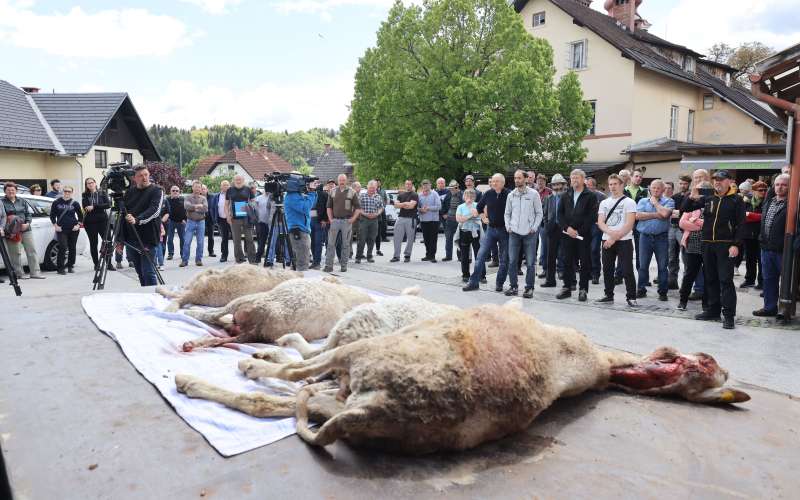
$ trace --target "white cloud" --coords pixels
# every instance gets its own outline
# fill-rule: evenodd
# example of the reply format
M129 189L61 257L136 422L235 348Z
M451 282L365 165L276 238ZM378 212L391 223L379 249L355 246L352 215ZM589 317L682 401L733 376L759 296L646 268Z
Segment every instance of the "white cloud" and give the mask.
M200 86L190 81L176 80L169 83L162 91L148 95L134 95L133 99L143 119L147 124L162 123L182 127L227 124L245 125L274 130L295 130L306 129L316 126L336 128L345 122L349 113L347 107L353 96L353 75L339 75L318 83L271 82L250 88L234 88L222 86Z
M208 13L215 15L225 14L229 12L228 7L239 5L243 0L180 0L181 2L193 4L198 6Z
M650 32L675 43L687 46L700 53L704 53L715 43L724 42L734 47L747 42L759 41L779 50L794 44L800 39L800 28L797 24L797 0L678 0L673 7L649 6L656 11L665 13L656 18L645 13L644 17L653 24ZM595 1L593 7L604 12L603 3ZM640 12L648 8L646 1Z
M332 19L332 12L338 8L351 6L360 7L373 7L377 9L387 10L394 4L394 0L279 0L273 2L273 6L280 12L284 14L299 13L317 15L328 21ZM404 0L404 4L421 4L423 0Z
M8 0L0 0L0 32L5 33L0 39L0 43L8 43L21 48L39 49L53 55L78 58L119 58L143 56L164 56L181 47L191 45L191 38L185 25L179 20L170 16L153 14L147 10L138 8L101 10L93 13L86 12L81 7L74 7L66 13L56 12L49 14L41 14L34 11L32 1L16 2Z

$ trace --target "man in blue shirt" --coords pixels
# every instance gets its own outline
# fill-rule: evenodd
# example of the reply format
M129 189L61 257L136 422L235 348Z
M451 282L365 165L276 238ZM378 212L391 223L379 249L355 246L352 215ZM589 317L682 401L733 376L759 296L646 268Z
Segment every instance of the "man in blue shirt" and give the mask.
M637 298L647 297L646 286L649 281L649 267L653 254L655 254L658 270L658 288L659 300L667 301L668 282L669 242L668 237L670 226L670 220L674 206L674 201L670 198L663 196L665 185L662 180L657 179L650 182L649 196L638 200L636 217L639 236L639 265Z
M507 256L508 234L505 227L505 208L509 190L504 188L505 178L502 174L497 173L492 176L490 183L492 189L484 194L474 210L473 215L480 215L488 221L488 228L482 240L481 245L470 280L462 290L467 291L478 290L481 277L485 275L485 262L490 255L491 249L495 244L499 244L499 265L495 290L503 293L503 286L507 276L508 268Z
M317 181L312 181L308 186L308 193L293 192L287 193L284 198L284 208L287 228L289 232L289 239L294 259L294 269L298 271L305 271L309 269L309 259L311 251L311 209L315 206L317 199Z

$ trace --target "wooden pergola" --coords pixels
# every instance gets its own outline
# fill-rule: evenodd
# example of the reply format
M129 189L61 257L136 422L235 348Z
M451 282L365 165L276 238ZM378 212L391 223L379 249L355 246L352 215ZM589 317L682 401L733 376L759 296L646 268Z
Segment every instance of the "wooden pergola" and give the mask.
M800 43L769 57L758 63L755 74L750 77L752 93L756 98L767 104L781 117L785 117L789 124L787 136L787 159L790 166L790 184L784 242L783 260L779 301L779 313L787 320L795 316L798 297L798 287L800 280L800 255L794 251L795 239L800 237L796 233L798 214L798 203L800 196Z

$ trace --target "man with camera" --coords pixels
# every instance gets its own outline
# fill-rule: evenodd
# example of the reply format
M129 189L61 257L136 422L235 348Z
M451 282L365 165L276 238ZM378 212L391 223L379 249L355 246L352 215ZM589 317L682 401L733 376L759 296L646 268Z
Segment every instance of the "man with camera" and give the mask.
M133 184L125 193L124 202L127 213L125 217L127 224L123 224L124 241L126 242L128 259L134 264L141 286L151 286L157 284L157 277L154 265L154 248L158 245L160 238L160 220L164 199L163 191L160 187L150 182L150 174L146 166L139 166L134 169Z
M346 174L340 174L337 179L337 187L330 191L327 206L327 212L330 223L326 259L325 272L332 272L337 239L340 234L343 241L340 258L341 271L346 272L351 247L353 223L357 220L360 214L360 208L359 199L354 190L347 186L347 178Z
M705 290L707 302L707 309L694 317L698 320L717 321L722 313L724 329L733 329L737 302L736 291L733 281L733 263L738 254L743 235L746 208L743 199L737 193L730 174L725 170L719 170L712 175L714 190L701 190L691 195L684 203L684 211L704 210L702 233L702 256L705 278Z
M287 228L289 232L289 240L294 258L295 270L300 271L307 271L309 267L309 257L311 253L311 210L317 202L317 179L308 183L306 192L300 191L287 191L284 200L284 209ZM299 172L292 175L300 176Z

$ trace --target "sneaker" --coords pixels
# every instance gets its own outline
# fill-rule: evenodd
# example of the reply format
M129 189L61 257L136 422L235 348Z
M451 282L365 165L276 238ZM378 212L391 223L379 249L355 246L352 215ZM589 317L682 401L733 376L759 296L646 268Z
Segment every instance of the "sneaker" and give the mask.
M45 276L44 276L40 274L35 274L37 275L30 275L30 279L37 279L42 280L46 279Z
M547 282L540 284L540 287L545 288L553 288L557 287L557 284L554 282Z
M65 275L67 274L65 269L58 269L57 272L57 274L61 275Z
M173 258L174 256L170 254L169 256L168 254L167 260L173 260Z
M659 294L659 301L665 302L668 301L668 297L666 293L662 293L664 294Z
M752 282L744 281L746 282L741 283L739 287L740 289L744 289L754 287L756 283Z
M264 267L271 268L275 265L274 264L273 262L266 262Z
M760 317L773 317L777 316L777 311L775 310L771 311L763 308L752 312L753 316Z
M647 296L647 291L643 289L638 289L637 292L636 297L639 298L646 298Z
M691 301L699 301L703 299L703 295L697 292L693 292L689 295L688 300Z
M518 294L518 288L516 287L511 287L505 291L505 295L508 296L517 296ZM501 289L503 288L501 287L500 287Z
M421 257L421 261L424 261L422 262L430 260L427 256L422 258Z
M568 288L564 288L556 297L557 299L562 300L571 297L572 294L570 289Z
M446 257L442 259L442 262L448 262L453 260L452 257Z
M495 289L496 292L501 293L503 292L503 286L496 286Z
M686 301L680 301L677 306L677 309L682 311L686 311L687 309L687 305L688 305Z
M221 257L219 262L222 263L223 263L227 262L227 258L223 257Z
M614 302L614 298L611 296L605 296L601 298L596 300L595 299L595 303L612 303Z
M634 299L626 299L626 302L629 307L633 308L637 308L639 307L638 302Z
M186 267L188 266L188 262L186 261L181 261L181 264L180 262L179 267Z
M330 266L325 266L322 272L331 273L333 272L333 268Z
M383 256L384 254L379 250L377 250L376 253L377 256Z
M68 273L73 274L75 273L74 268L72 267L68 267L67 270Z
M437 260L434 258L430 258L428 262L433 263L437 263Z
M488 282L486 278L484 277L480 279L480 283L483 284L487 284Z
M218 256L214 253L209 253L208 256L212 258L216 258Z
M468 284L462 288L462 291L467 292L472 291L479 290L479 286L478 285Z
M579 293L579 301L582 302L586 302L587 300L587 291L585 290L581 290Z
M533 293L534 289L532 288L525 288L523 295L524 298L529 299L533 298Z
M722 325L723 329L733 329L735 328L735 324L734 317L728 316L727 316L723 319L723 323Z
M200 260L196 260L198 261L195 261L196 266L200 267L203 266L203 262Z
M597 285L600 283L599 278L592 278L592 284Z
M400 261L399 257L392 257L394 258L390 259L390 262L398 262Z
M410 256L405 256L403 260L404 263L406 263L410 262Z
M719 313L715 314L714 314L709 311L703 311L703 312L696 315L695 314L695 318L696 320L705 321L719 321L720 317Z
M133 268L134 266L134 264L130 261L128 261L128 266L129 268Z
M493 268L499 267L499 262L493 261L486 267Z

